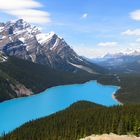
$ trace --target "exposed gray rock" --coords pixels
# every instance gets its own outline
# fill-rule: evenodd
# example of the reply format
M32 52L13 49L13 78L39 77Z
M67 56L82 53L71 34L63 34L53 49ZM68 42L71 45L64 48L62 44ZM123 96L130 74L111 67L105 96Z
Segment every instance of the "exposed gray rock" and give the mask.
M46 34L41 33L41 32L36 26L32 26L28 23L21 19L19 20L5 23L1 23L0 26L0 50L4 52L6 54L12 56L14 56L37 63L45 65L49 65L51 67L55 69L59 69L72 72L85 71L96 74L100 68L100 67L89 62L75 53L73 49L66 43L64 39L60 37L53 32Z

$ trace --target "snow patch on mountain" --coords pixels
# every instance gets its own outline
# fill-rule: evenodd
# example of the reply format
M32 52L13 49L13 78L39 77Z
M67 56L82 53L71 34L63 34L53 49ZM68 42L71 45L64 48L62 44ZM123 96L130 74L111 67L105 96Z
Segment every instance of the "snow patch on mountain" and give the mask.
M36 35L37 40L40 44L49 43L47 42L51 41L52 37L56 34L53 32L49 32L51 33L45 34L41 33Z
M5 62L8 60L8 57L6 56L1 52L0 53L0 63Z
M97 71L100 69L99 66L93 64L81 57L72 49L62 37L58 36L55 32L43 33L35 26L33 26L21 19L20 19L16 21L12 21L4 23L0 23L0 27L2 27L3 31L1 32L0 41L0 50L2 50L5 54L34 62L35 63L44 64L42 65L47 65L55 69L58 69L66 71L74 72L79 70L79 68L84 70L90 73L96 73L93 71ZM70 61L71 65L68 63Z
M1 33L4 29L4 27L0 27L0 31Z
M69 62L67 62L73 66L85 71L87 71L89 73L94 74L98 74L91 69L91 68L81 65L79 65Z
M130 49L125 49L127 50L123 51L116 53L109 53L105 54L102 58L117 58L123 56L136 56L140 55L140 48L136 49L128 48Z
M23 42L24 44L25 42L25 38L21 37L18 39Z

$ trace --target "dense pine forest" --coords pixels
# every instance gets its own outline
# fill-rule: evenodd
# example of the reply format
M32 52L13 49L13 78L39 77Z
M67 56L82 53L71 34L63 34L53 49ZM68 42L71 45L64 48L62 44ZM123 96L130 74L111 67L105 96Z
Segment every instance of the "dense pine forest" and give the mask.
M80 138L93 134L113 133L121 135L124 134L132 134L138 136L140 135L140 105L128 105L120 106L106 107L98 105L88 102L84 101L80 101L80 102L75 103L68 108L64 110L54 114L48 117L29 122L7 135L0 139L1 140L77 140Z
M140 73L129 73L121 74L123 73L118 73L117 76L113 76L117 74L111 75L113 74L109 75L103 75L97 78L99 83L110 85L115 85L120 86L120 90L117 91L115 95L118 100L124 104L139 104L140 102ZM117 78L117 77L119 77L119 82Z

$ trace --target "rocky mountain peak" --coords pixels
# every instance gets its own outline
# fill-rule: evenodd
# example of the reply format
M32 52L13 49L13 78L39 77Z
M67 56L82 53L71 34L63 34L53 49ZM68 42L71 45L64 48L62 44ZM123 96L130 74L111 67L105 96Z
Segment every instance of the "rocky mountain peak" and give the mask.
M20 20L15 20L9 21L4 25L7 27L13 27L15 29L19 29L20 30L31 27L31 25L27 22L22 19L18 19Z
M108 53L102 58L117 58L125 56L136 56L140 55L140 48L136 49L128 48L130 49L126 49L126 50L115 53L110 54L112 53Z
M22 19L20 19L16 21L10 21L3 24L1 24L0 31L0 50L4 52L6 54L12 56L14 56L37 63L50 66L51 67L55 69L59 69L72 72L85 71L92 73L97 73L95 68L100 69L98 66L92 66L95 64L92 64L83 58L78 55L67 43L64 39L58 36L55 32L43 33L35 26L33 26L28 23Z
M54 33L56 32L50 32L46 34L44 33L40 33L36 35L36 37L38 41L41 45L48 43L50 42L48 41L52 41L50 40L55 39L59 37Z

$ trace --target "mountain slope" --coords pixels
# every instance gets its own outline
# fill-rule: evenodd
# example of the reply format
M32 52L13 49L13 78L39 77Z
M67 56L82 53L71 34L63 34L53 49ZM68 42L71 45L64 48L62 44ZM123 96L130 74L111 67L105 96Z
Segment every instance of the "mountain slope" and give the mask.
M117 67L109 68L113 71L125 73L140 73L140 63L138 59L137 61L125 63L120 65Z
M91 60L91 62L96 63L110 70L115 72L130 73L140 73L140 50L134 51L132 51L128 53L124 53L110 54L105 55L103 58L100 58Z
M96 76L92 74L84 73L86 72L72 73L55 70L51 68L48 66L46 66L34 63L13 57L8 57L7 61L0 63L0 101L2 101L13 98L18 97L30 95L33 93L38 93L50 87L60 85L67 84L82 83L87 81L90 80L96 79Z
M58 69L66 71L73 72L85 71L89 73L97 74L100 73L104 73L105 71L103 68L95 64L93 64L89 62L75 53L73 49L67 44L65 40L57 35L53 32L46 34L41 33L41 32L36 26L32 26L28 23L21 19L19 20L0 24L0 29L1 27L0 33L1 37L0 38L0 50L4 52L6 54L12 56L16 56L16 57L31 61L36 63L50 66L51 68Z
M90 80L95 80L95 79L100 83L108 85L116 85L121 87L121 88L116 94L116 98L123 103L139 103L140 101L140 85L139 87L140 79L140 74L117 74L119 75L113 74L106 74L96 75L84 72L74 73L67 72L55 70L46 65L42 65L16 58L17 57L7 57L5 62L0 62L0 102L5 100L23 96L27 96L32 94L34 93L38 93L47 89L47 88L59 85L70 84L81 83L86 82Z
M1 51L0 54L0 63L4 62L8 59L7 56L5 56Z
M7 72L2 70L2 65L3 65L9 61L8 59L10 59L4 55L5 54L0 53L0 102L2 101L16 97L27 96L32 94L32 91L31 90L26 88L23 84L19 82L15 79L6 73ZM11 68L7 69L7 71L11 70L9 69Z

